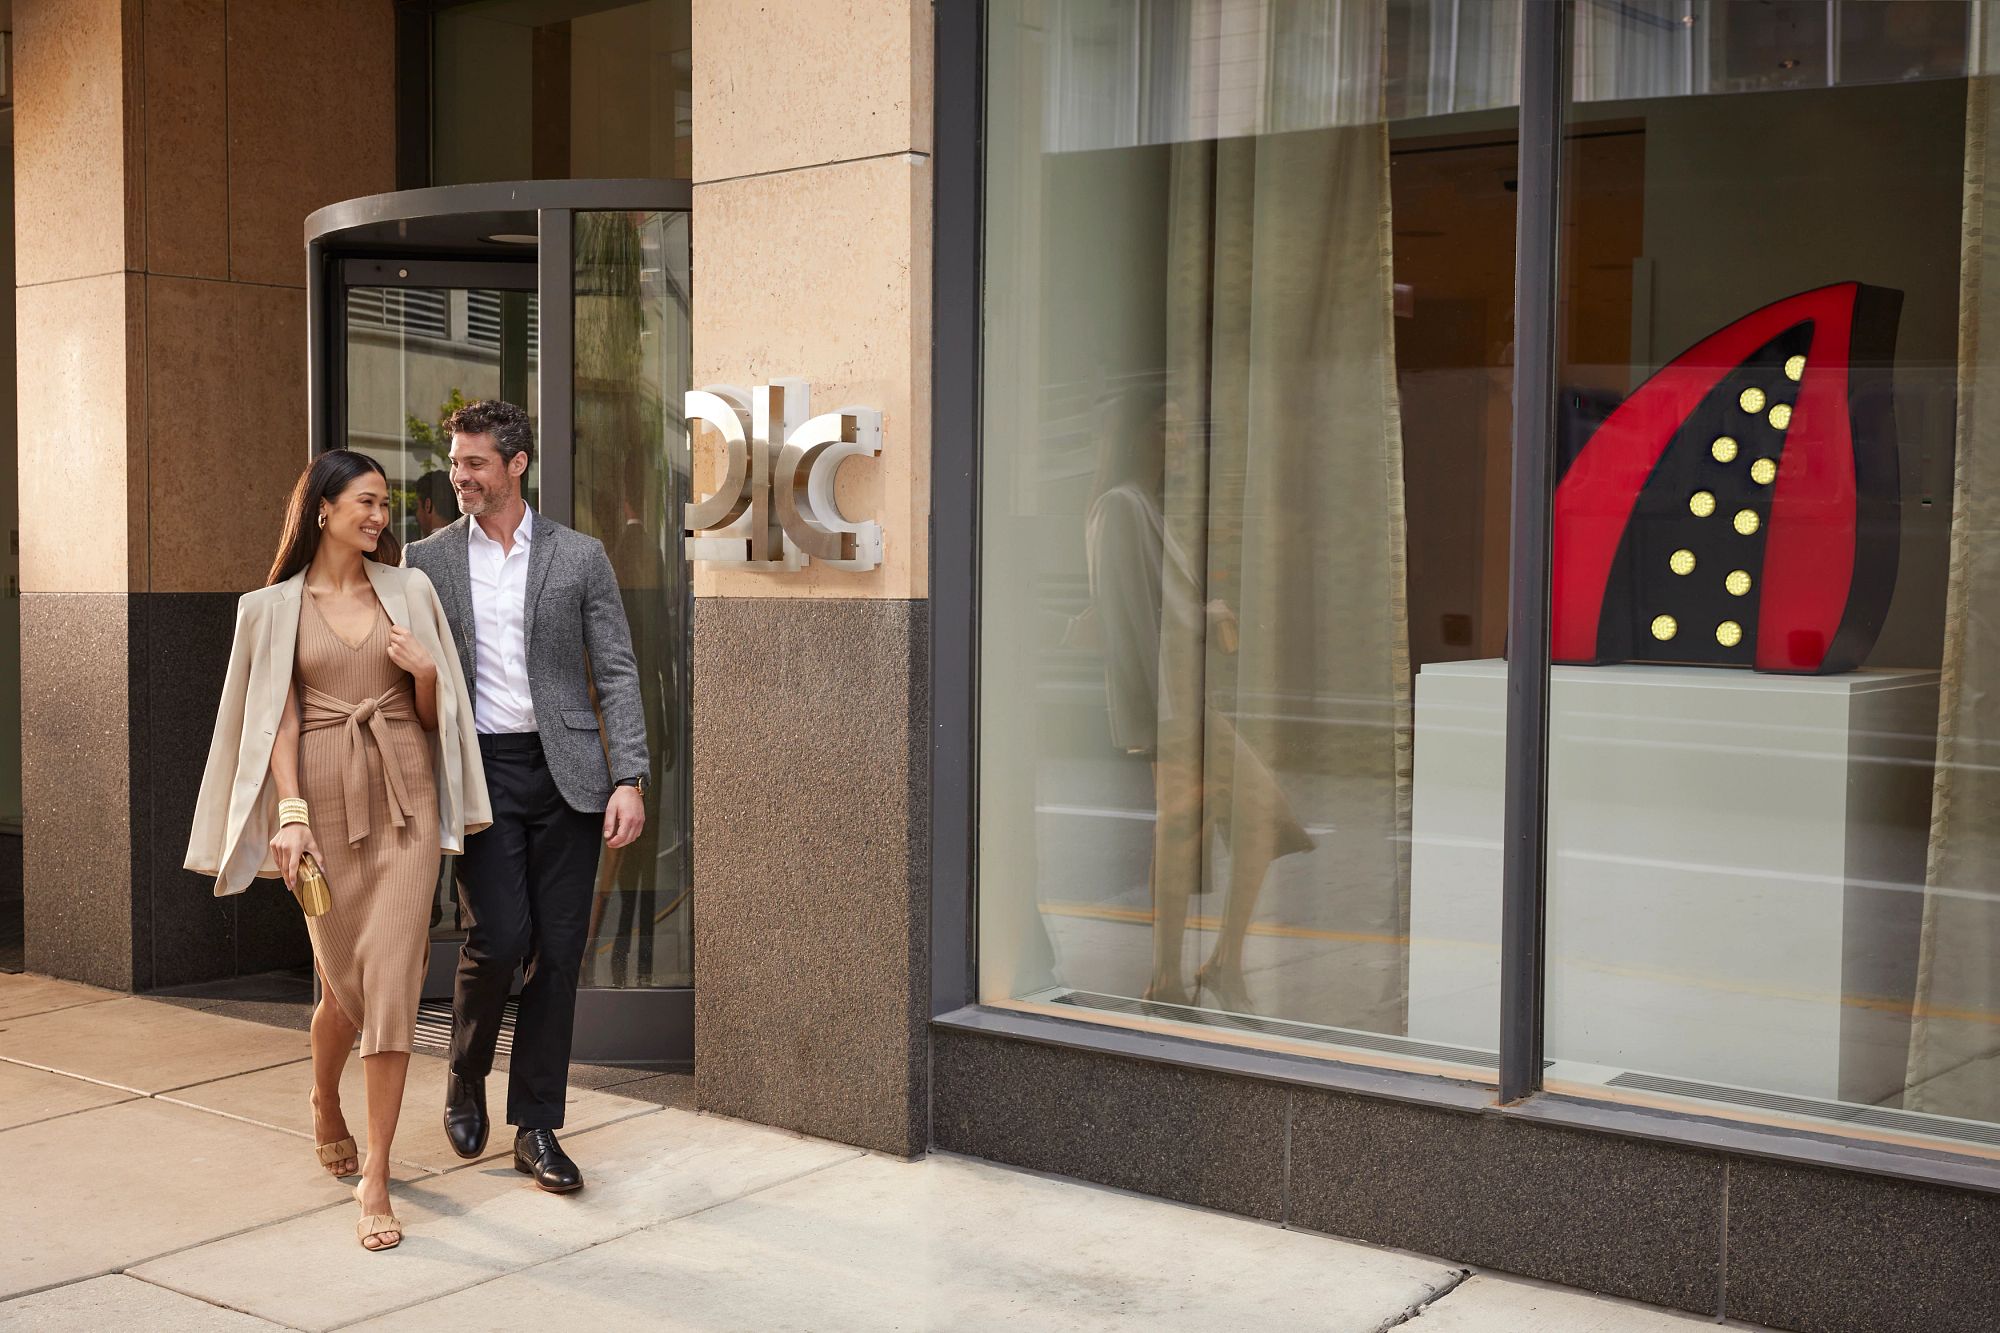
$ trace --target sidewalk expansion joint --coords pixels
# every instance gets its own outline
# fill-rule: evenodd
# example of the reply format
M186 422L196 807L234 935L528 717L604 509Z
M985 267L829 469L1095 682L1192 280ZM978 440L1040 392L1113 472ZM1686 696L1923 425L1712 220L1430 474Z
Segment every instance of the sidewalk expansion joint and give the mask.
M298 1211L273 1217L232 1230L127 1261L118 1266L83 1273L33 1287L11 1292L0 1302L0 1308L29 1296L77 1285L108 1276L127 1276L197 1299L204 1299L191 1292L182 1292L166 1283L144 1277L131 1270L209 1245L223 1242L270 1227L279 1226L317 1213L355 1206L352 1201L316 1204Z
M167 1098L168 1094L182 1092L290 1065L310 1062L311 1055L291 1057L265 1065L233 1072L228 1074L163 1089L147 1095L163 1099Z
M497 1281L527 1273L546 1265L562 1261L641 1232L672 1226L823 1172L837 1168L868 1156L867 1151L857 1149L848 1155L817 1166L806 1168L766 1184L685 1212L632 1227L575 1249L476 1280L448 1291L431 1293L419 1299L388 1309L373 1312L342 1324L328 1326L327 1333L380 1319L406 1310L439 1302Z
M145 1090L93 1077L11 1056L0 1055L0 1061L56 1075L131 1094L134 1099L149 1098L153 1095Z
M122 994L115 994L106 997L56 1004L46 1009L39 1009L11 1014L1 1023L10 1024L25 1019L92 1005L109 1003L115 1000L133 998Z
M264 1315L203 1296L196 1292L186 1291L154 1278L120 1269L118 1275L153 1286L157 1289L197 1301L212 1309L241 1314L271 1324L275 1327L290 1328L294 1326L280 1324Z
M5 1133L113 1107L127 1105L131 1101L144 1099L142 1095L135 1094L120 1099L87 1107L82 1107L5 1126L0 1133Z
M1453 1270L1448 1280L1440 1287L1377 1326L1371 1333L1387 1333L1391 1330L1408 1324L1424 1315L1429 1308L1441 1301L1472 1276L1472 1270L1467 1267Z

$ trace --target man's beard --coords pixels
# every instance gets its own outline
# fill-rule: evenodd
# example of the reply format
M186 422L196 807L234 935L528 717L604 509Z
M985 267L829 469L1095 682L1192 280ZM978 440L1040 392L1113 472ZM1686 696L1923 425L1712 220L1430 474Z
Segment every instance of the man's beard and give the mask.
M514 497L512 493L503 495L489 488L480 491L469 497L464 493L458 493L458 499L462 512L475 517L481 517L504 511Z

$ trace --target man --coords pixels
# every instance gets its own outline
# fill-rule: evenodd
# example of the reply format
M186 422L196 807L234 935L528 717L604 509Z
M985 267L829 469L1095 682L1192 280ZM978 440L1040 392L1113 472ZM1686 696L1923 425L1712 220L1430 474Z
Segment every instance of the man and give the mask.
M562 1194L582 1187L581 1173L556 1140L563 1121L577 982L588 929L600 836L611 849L629 846L643 831L648 745L638 676L619 587L601 543L529 510L520 487L533 456L533 431L523 408L496 400L462 406L449 417L451 480L465 517L405 549L407 563L427 572L443 600L473 694L475 719L493 808L492 826L469 839L458 868L462 903L470 921L455 982L453 1037L444 1124L452 1149L469 1160L483 1153L490 1132L484 1092L513 972L526 966L510 1061L507 1121L516 1127L513 1165L547 1191Z
M444 470L432 470L419 477L414 485L415 515L420 537L429 537L460 517L459 508L454 498L452 481Z

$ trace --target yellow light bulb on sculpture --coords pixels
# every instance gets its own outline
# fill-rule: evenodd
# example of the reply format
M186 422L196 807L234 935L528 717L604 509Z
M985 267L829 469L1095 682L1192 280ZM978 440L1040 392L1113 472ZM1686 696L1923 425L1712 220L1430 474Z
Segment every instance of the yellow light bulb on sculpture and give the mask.
M1741 642L1743 635L1742 627L1736 622L1732 621L1724 621L1717 627L1716 634L1717 643L1725 647L1735 647Z
M1670 640L1675 636L1678 627L1675 618L1669 615L1662 614L1655 617L1651 623L1651 633L1655 639L1663 642Z
M1745 509L1737 512L1734 517L1733 524L1735 531L1744 536L1754 535L1759 529L1760 525L1759 515L1753 510Z
M1754 460L1749 471L1753 481L1761 485L1768 485L1774 480L1777 469L1776 461L1766 458Z
M1784 372L1787 378L1795 382L1801 381L1806 364L1806 358L1802 355L1793 355L1787 359L1784 365Z
M1781 403L1773 406L1770 410L1768 418L1773 427L1780 430L1787 429L1791 421L1793 412L1790 405Z
M1733 438L1725 435L1717 438L1712 444L1711 452L1716 461L1726 464L1732 462L1738 455L1738 442Z
M1738 569L1730 572L1725 579L1725 588L1729 594L1740 597L1747 594L1752 585L1752 578L1746 571Z
M1743 390L1739 397L1739 404L1746 413L1756 414L1763 410L1767 400L1764 391L1753 386Z
M1694 553L1690 550L1684 548L1674 551L1670 557L1669 564L1672 573L1684 576L1689 574L1696 568L1696 559Z
M1707 517L1714 513L1716 506L1716 499L1712 493L1704 490L1696 492L1690 497L1689 506L1690 512L1695 516L1701 518Z

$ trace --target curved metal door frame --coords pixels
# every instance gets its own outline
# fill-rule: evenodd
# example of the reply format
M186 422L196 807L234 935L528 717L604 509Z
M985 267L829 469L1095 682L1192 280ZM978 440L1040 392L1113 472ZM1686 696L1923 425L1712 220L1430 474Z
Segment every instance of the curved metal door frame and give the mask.
M533 266L538 297L542 381L540 433L543 446L540 506L564 523L574 519L570 446L573 425L574 277L570 255L574 213L601 211L691 212L692 188L688 181L634 179L489 182L398 191L339 202L317 210L306 219L309 458L344 438L345 397L335 390L344 370L338 359L344 344L344 262L356 258ZM563 264L540 264L543 250L565 255ZM491 238L535 235L535 245Z

